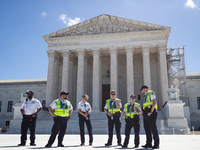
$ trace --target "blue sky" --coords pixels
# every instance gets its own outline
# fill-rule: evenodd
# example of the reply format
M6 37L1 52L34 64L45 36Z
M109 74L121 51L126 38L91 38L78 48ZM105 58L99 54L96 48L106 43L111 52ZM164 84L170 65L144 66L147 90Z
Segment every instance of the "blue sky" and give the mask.
M107 14L120 17L141 21L172 27L168 43L168 48L173 47L181 47L185 45L186 72L200 72L199 57L200 59L200 6L199 4L200 0L0 0L0 76L0 80L21 79L34 79L47 78L48 61L47 52L47 44L42 37L42 36L67 27L68 26L103 14Z

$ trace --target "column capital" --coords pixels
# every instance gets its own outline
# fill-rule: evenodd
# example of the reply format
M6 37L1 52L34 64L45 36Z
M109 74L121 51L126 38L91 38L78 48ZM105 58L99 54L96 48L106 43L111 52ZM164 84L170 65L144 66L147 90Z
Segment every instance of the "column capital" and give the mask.
M93 48L92 49L93 55L99 54L100 52L100 48L95 48L97 47Z
M141 48L143 51L143 53L149 53L150 47L152 46L148 45L142 45Z
M119 48L112 46L114 47L109 47L109 50L110 54L116 54L118 49Z
M78 57L84 56L85 52L85 50L83 49L77 49L76 52L77 50Z
M127 54L133 54L134 52L134 46L125 46L126 55Z
M70 52L69 50L63 50L61 51L62 53L63 58L64 57L69 56Z
M167 50L167 44L159 44L158 46L159 52L166 52Z
M54 57L55 53L55 51L47 51L48 57L50 58Z

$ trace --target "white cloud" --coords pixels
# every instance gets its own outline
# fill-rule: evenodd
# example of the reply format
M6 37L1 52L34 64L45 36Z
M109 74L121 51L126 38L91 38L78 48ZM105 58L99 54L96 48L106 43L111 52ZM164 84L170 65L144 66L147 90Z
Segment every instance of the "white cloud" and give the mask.
M69 18L68 25L69 26L76 24L80 22L80 18L75 18L74 20Z
M194 9L196 7L198 6L194 4L196 3L193 2L193 0L187 0L187 1L185 5L186 7Z
M74 19L68 18L66 14L61 14L59 18L59 20L62 20L64 25L65 23L67 26L71 26L80 22L81 22L80 18L77 18L77 17Z
M42 12L41 16L42 14L42 17L45 17L46 16L46 12Z

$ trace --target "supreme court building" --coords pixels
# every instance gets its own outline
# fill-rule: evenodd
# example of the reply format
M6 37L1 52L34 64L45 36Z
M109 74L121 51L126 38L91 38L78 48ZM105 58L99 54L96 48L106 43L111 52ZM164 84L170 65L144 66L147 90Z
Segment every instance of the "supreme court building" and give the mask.
M48 71L46 91L46 102L47 106L55 99L59 97L59 93L64 90L69 92L69 99L76 109L78 102L82 100L82 94L88 94L90 98L90 102L94 111L102 111L106 101L109 97L109 90L116 90L118 99L119 97L122 101L122 105L128 101L131 94L135 94L139 103L142 103L143 94L139 91L142 84L146 85L157 93L157 97L158 109L160 110L165 102L168 100L167 91L168 87L167 64L166 57L168 37L171 29L170 27L138 21L112 16L103 14L99 16L60 30L47 35L43 36L44 40L48 43L48 57L49 61L48 66Z

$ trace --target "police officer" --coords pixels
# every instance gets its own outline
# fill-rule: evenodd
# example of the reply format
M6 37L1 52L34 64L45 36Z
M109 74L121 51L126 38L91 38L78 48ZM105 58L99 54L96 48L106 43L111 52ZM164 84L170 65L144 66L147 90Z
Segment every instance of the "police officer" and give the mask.
M92 130L92 126L90 120L90 114L92 111L91 112L91 107L89 103L87 102L89 98L89 96L85 94L82 97L82 101L78 103L79 124L80 131L81 143L80 145L83 146L85 144L84 129L84 122L86 123L89 135L89 145L92 146L93 140Z
M139 138L140 124L139 113L141 113L141 109L140 104L139 104L135 102L136 98L136 96L135 95L131 95L130 98L130 103L126 103L124 106L123 118L124 118L126 122L125 129L125 138L124 143L122 147L126 147L127 148L129 141L130 136L131 128L134 127L135 138L134 143L135 143L135 147L136 149L139 145Z
M67 122L71 115L73 111L73 108L70 102L70 101L67 100L68 92L62 91L60 94L60 98L55 100L50 104L49 109L50 114L54 117L54 124L52 128L51 135L47 144L45 147L51 147L54 142L56 137L59 131L58 142L58 147L64 147L64 145L62 143L66 130L67 126ZM53 114L53 109L55 109L55 111Z
M23 117L21 125L21 143L17 145L20 146L24 146L26 145L27 135L27 131L29 127L30 133L30 145L32 146L36 146L35 141L35 134L36 120L37 116L40 112L42 110L42 106L39 100L33 98L34 93L31 91L27 91L26 94L27 94L27 98L22 104L20 108L21 113Z
M143 117L144 127L146 134L146 144L141 147L148 148L159 149L159 137L156 124L157 114L157 110L156 93L154 91L150 90L147 89L149 88L145 85L143 85L140 90L141 90L144 95L143 102ZM154 145L152 148L152 133L153 135L154 141Z
M111 89L110 94L111 99L106 100L106 106L105 104L104 111L106 112L108 120L108 125L109 135L108 142L104 145L107 146L111 146L112 144L113 132L113 128L115 124L115 126L117 136L117 140L118 146L122 146L121 141L121 136L120 132L121 126L121 113L120 108L122 107L121 100L117 98L116 97L116 91Z

